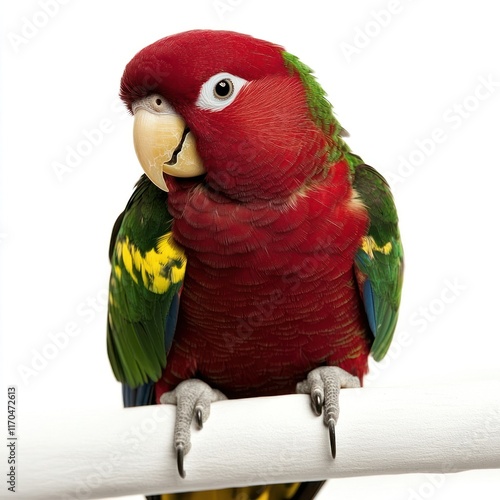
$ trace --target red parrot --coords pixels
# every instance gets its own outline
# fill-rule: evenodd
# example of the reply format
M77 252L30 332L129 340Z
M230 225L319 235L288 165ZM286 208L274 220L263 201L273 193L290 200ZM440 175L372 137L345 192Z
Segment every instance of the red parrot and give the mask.
M338 389L359 386L366 372L369 353L378 361L386 354L395 328L401 294L403 255L396 210L389 187L381 175L350 152L326 95L306 65L277 45L234 32L195 30L166 37L141 50L126 66L121 83L121 97L135 118L133 143L144 172L126 208L115 223L109 251L112 265L108 311L108 353L116 378L123 383L125 406L164 403L177 404L174 445L180 476L185 476L184 459L190 448L190 426L193 419L201 427L208 417L210 403L222 399L287 394L295 391L310 394L313 410L324 417L335 458L335 423L338 417ZM312 499L322 483L304 483L166 496L171 499L229 499L244 491L248 499Z

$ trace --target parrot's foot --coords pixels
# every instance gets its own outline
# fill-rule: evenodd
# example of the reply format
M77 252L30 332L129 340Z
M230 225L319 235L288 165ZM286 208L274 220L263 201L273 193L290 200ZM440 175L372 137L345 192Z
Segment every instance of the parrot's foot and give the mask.
M356 388L361 386L358 377L353 376L341 368L332 366L324 366L312 370L308 375L306 380L297 384L297 392L301 394L309 394L311 398L311 406L316 415L320 416L324 406L324 422L329 430L330 443L332 458L335 459L336 455L336 447L335 426L337 422L339 414L339 394L341 388Z
M211 403L221 400L227 399L220 391L213 389L203 381L195 379L191 379L181 382L173 391L163 394L160 398L160 403L177 405L174 433L174 447L176 451L178 471L180 476L184 478L186 474L184 468L184 457L189 451L191 447L190 432L191 424L194 418L199 429L202 429L203 425L207 420L209 416Z

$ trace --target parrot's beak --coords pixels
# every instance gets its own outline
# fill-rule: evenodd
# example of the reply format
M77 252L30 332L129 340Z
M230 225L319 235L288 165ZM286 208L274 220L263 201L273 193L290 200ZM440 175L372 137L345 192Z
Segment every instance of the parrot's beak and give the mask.
M156 113L139 106L134 112L134 145L137 156L145 173L154 184L164 191L168 191L163 174L167 174L176 177L193 177L201 175L205 172L202 161L198 154L194 137L181 116L174 112L164 113Z

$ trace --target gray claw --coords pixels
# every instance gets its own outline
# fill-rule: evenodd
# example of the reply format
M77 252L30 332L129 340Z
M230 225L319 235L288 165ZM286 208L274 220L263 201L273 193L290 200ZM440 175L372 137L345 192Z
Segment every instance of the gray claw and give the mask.
M328 429L331 455L334 460L336 456L336 441L335 424L339 415L339 393L341 388L353 388L360 387L360 383L359 379L339 367L331 366L323 366L312 370L307 376L307 379L297 384L297 392L303 394L309 394L311 399L311 405L315 415L320 416L323 412L323 420Z
M185 479L186 475L184 468L184 448L182 445L178 445L177 448L177 462L178 472L181 477Z
M201 408L196 408L195 413L195 417L197 425L199 429L203 429L203 413Z
M313 410L318 417L322 414L323 400L321 393L318 392L313 395L312 400L312 404Z
M333 419L332 419L328 421L328 425L330 442L331 454L333 459L337 458L336 457L336 440L335 427L335 423Z
M173 404L177 405L174 432L174 448L177 458L177 466L179 474L183 479L186 475L184 464L184 459L191 449L191 424L194 419L199 429L203 428L203 424L207 421L210 413L210 407L211 403L227 398L219 391L212 389L206 383L196 379L189 379L182 382L172 391L162 394L159 401L164 404Z

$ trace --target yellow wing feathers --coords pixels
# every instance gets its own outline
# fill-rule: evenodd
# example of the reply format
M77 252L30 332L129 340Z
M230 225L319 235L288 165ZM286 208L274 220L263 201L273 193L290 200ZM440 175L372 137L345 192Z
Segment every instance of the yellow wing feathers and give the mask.
M361 247L364 252L373 260L374 256L374 252L379 252L385 255L389 255L392 250L392 246L391 242L387 242L382 246L377 245L377 244L372 236L364 236L362 239Z
M184 278L186 263L186 258L183 250L175 242L170 231L158 239L157 244L151 250L143 252L126 237L116 242L116 262L114 266L114 272L116 279L121 279L123 270L127 272L137 285L141 279L143 285L153 293L164 294L172 284L177 284Z

